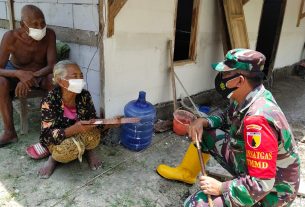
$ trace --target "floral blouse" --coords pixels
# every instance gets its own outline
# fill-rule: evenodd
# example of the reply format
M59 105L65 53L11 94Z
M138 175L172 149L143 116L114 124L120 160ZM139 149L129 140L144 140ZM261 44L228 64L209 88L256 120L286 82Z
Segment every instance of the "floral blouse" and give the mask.
M66 139L64 130L69 127L73 125L76 121L81 120L88 120L96 118L96 113L92 99L90 93L86 90L82 90L82 92L76 96L76 108L77 116L76 120L74 120L64 117L64 105L62 99L62 93L60 87L56 87L56 88L49 92L47 96L42 99L41 104L41 126L40 141L42 145L47 146L51 144L59 145L62 141Z

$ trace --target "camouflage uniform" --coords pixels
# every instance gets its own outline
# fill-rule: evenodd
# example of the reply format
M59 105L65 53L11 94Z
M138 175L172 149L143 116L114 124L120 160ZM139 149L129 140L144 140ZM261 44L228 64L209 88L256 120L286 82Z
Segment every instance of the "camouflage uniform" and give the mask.
M232 102L226 111L222 113L208 117L210 129L204 132L202 140L202 150L207 151L226 169L234 176L233 180L227 181L222 184L222 195L217 197L212 196L215 206L264 206L268 207L279 206L289 206L295 198L299 187L300 175L300 162L295 141L285 116L269 91L265 89L263 85L260 85L248 94L243 104L239 105L235 102ZM207 206L207 197L201 190L188 198L185 202L184 206Z

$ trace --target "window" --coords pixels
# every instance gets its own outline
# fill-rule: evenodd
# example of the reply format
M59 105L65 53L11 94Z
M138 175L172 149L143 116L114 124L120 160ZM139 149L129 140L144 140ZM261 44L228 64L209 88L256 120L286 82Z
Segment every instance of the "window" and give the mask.
M174 57L174 61L190 60L194 61L196 57L196 44L197 28L198 16L199 4L200 0L178 0L177 11L176 23L175 38Z

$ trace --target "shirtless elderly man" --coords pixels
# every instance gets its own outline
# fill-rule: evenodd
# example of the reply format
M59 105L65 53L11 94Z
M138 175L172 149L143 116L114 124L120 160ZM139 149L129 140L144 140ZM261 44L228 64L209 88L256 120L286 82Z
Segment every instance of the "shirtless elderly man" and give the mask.
M2 135L0 135L0 147L4 146L7 144L18 141L17 135L13 121L13 114L12 99L14 96L19 97L26 97L31 88L38 87L47 90L52 90L52 73L53 67L56 62L56 37L54 31L46 27L44 16L41 10L37 7L33 5L27 5L22 8L21 17L20 28L8 31L4 35L1 42L0 49L0 114L3 120L4 127L4 131Z

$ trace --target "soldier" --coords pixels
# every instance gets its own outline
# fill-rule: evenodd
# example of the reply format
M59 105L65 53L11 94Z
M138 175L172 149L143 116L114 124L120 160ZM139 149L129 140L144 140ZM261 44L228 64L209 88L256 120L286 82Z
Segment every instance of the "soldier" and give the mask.
M199 118L192 123L189 128L189 135L194 140L197 135L201 142L202 151L210 153L219 163L233 175L233 180L222 182L208 176L199 176L199 183L201 190L191 196L185 201L184 206L207 206L207 194L211 195L215 206L289 206L295 198L299 187L300 175L300 162L294 138L285 116L269 91L262 85L265 56L257 51L246 49L233 49L226 54L225 61L211 65L218 73L215 79L216 90L225 97L230 99L230 105L225 112L205 118ZM181 176L177 169L162 165L158 172L164 177L171 179ZM183 172L189 171L190 174L194 174L194 166L198 166L198 160L188 158L188 164L185 164Z

